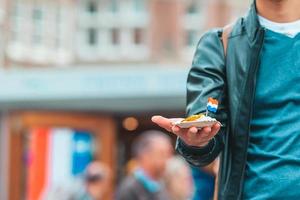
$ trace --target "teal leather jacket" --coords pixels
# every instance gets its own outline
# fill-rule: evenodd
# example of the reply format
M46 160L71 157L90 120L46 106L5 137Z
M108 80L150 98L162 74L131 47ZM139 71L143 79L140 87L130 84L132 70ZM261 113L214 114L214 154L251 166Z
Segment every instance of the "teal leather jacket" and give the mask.
M219 177L219 189L218 194L219 200L235 200L242 199L244 178L247 155L247 150L249 139L250 121L252 117L252 109L255 90L257 69L258 69L260 58L260 53L263 45L265 29L260 26L256 11L255 2L249 10L248 15L237 20L228 38L227 54L225 59L221 38L222 34L222 29L218 29L210 31L203 35L198 44L187 82L187 115L202 113L206 111L207 98L211 97L219 100L219 107L217 113L213 116L224 125L219 132L209 143L206 147L200 148L192 147L187 145L180 139L177 140L176 150L191 164L198 167L204 166L212 162L219 154L221 159Z

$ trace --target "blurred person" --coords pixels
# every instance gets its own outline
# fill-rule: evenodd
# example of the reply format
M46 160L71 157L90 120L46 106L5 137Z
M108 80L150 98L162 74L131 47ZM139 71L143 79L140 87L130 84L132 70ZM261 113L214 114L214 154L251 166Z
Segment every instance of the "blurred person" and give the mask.
M117 194L117 200L167 200L169 199L166 191L162 182L162 178L164 174L167 160L171 158L173 151L170 138L162 132L152 130L142 133L133 144L133 154L138 166L138 168L130 175L123 180L120 185Z
M40 199L45 200L58 200L56 199L63 200L74 200L74 190L73 192L74 185L72 184L65 184L63 185L55 186L51 186L48 188L47 189ZM74 180L75 182L77 181L75 180Z
M170 198L172 200L191 200L193 196L194 192L194 184L190 167L189 166L182 158L178 156L174 156L174 157L170 159L167 163L164 181L167 190Z
M126 175L132 175L134 172L138 167L138 161L137 163L136 159L133 158L131 159L127 162L125 167L126 169Z
M89 164L86 169L84 176L84 191L81 191L81 194L75 195L78 196L73 199L77 200L102 200L107 192L108 190L110 179L110 171L108 167L104 164L98 161L94 161Z
M155 123L178 136L177 145L177 151L186 158L189 163L197 167L203 167L214 161L221 152L218 187L218 198L222 200L283 199L300 199L300 173L299 169L300 163L300 119L299 115L300 95L299 77L300 71L300 0L255 0L252 5L247 15L242 17L233 24L223 29L216 29L209 31L203 35L198 44L187 82L187 116L201 113L205 113L207 100L210 97L217 99L219 103L219 109L212 116L222 123L222 128L218 122L211 127L182 129L171 124L172 120L159 116L154 116L152 119Z

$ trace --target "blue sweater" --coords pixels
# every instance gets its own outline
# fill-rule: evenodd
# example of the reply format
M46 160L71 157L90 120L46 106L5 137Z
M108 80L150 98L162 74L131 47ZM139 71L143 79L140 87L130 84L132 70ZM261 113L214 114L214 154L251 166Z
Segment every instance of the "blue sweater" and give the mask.
M261 62L258 71L253 113L253 117L251 123L251 128L246 169L244 191L244 199L259 200L263 200L270 199L274 200L295 199L300 199L300 34L293 38L274 32L267 30L265 35L265 39L261 57Z

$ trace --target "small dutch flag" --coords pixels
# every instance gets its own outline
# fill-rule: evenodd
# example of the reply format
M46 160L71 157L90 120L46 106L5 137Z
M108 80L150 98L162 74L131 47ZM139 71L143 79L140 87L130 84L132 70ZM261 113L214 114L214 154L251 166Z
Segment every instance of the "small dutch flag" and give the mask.
M208 99L207 107L207 111L209 111L215 113L217 112L218 106L218 100L211 98Z

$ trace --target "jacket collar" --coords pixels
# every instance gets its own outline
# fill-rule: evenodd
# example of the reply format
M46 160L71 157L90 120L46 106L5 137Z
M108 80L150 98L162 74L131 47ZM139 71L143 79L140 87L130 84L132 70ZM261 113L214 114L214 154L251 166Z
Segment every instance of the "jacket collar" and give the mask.
M146 190L152 193L155 193L160 191L162 186L161 183L150 178L142 168L138 168L134 173L134 177L143 185Z
M256 6L255 0L250 8L250 9L246 17L245 18L245 28L248 36L251 41L254 41L258 33L258 31L262 29L262 28L259 22L258 17Z

